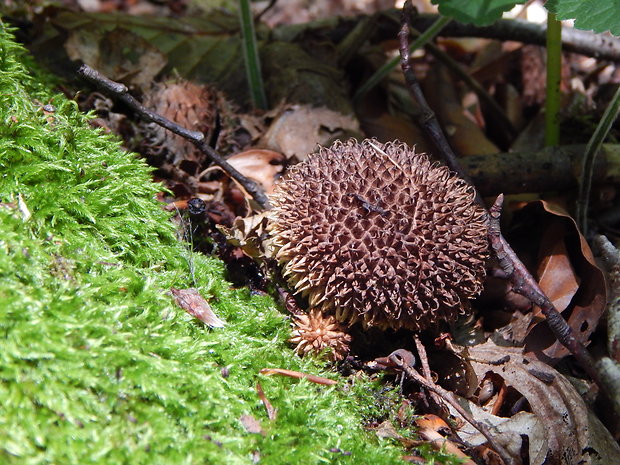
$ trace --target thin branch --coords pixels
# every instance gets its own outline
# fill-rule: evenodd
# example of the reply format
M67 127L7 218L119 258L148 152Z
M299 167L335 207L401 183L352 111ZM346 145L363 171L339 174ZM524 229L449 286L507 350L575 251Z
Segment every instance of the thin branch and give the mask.
M501 19L488 26L478 26L452 21L441 30L439 37L473 37L494 39L502 41L515 41L527 44L545 46L546 25L521 20ZM597 58L603 60L620 61L620 38L567 27L562 31L562 49L566 52L576 53ZM305 24L302 30L298 25L282 25L273 30L274 37L285 40L290 40L302 33L307 34L320 30L327 38L335 43L339 43L359 22L360 16L349 18L334 18L327 28L325 19L313 21ZM402 11L395 9L383 11L377 23L376 32L369 40L374 44L388 40L392 40L400 27L399 17ZM412 26L423 33L439 19L442 15L422 13L414 15L411 19Z
M418 354L418 358L420 359L420 364L422 371L423 376L431 383L433 383L432 375L429 364L427 354L425 348L420 339L418 335L414 333L414 340ZM441 408L440 396L434 391L430 391L431 396L436 404Z
M546 318L547 323L554 333L557 339L572 353L585 371L597 384L601 386L599 373L595 370L595 362L585 347L576 337L572 329L540 288L538 284L501 235L500 224L500 219L504 196L500 193L489 212L489 238L491 246L495 253L501 268L510 276L514 291L526 297L541 309Z
M524 43L545 46L546 24L537 24L522 20L501 19L489 26L476 26L472 24L464 24L453 21L442 30L441 35L445 37L475 37L495 39L505 41L516 41ZM607 60L620 61L620 38L604 35L567 27L562 31L562 49L567 52L572 52ZM434 22L438 15L432 14L419 14L412 17L412 25L419 30L424 30Z
M479 431L487 440L490 447L496 451L507 465L516 465L521 462L514 457L500 444L495 440L493 434L486 425L475 420L469 412L463 408L454 394L422 376L411 366L410 366L402 356L402 349L389 355L388 359L393 365L401 370L411 379L437 395L447 403L449 403L462 417L466 421Z
M203 133L189 130L146 108L131 95L125 85L111 80L87 65L82 65L77 72L82 77L104 92L110 94L133 110L146 121L153 122L191 142L212 161L246 190L263 209L269 209L269 200L258 184L244 176L227 162L222 156L209 146Z
M447 165L470 184L473 184L468 175L459 166L456 156L442 130L435 114L428 104L417 79L410 65L409 42L409 30L410 26L408 20L409 14L408 10L411 9L411 4L407 1L403 7L402 26L398 34L401 67L410 93L415 101L419 104L421 111L418 117L418 124L424 129L436 146L439 151L444 155Z
M600 387L600 378L595 370L593 360L581 342L576 338L572 329L553 305L501 234L499 228L499 212L504 195L500 195L498 208L496 204L489 214L491 223L489 230L489 237L490 241L504 272L510 277L514 287L514 291L528 298L531 302L540 307L550 328L558 340L562 344L573 354L584 369ZM478 202L484 207L480 194L462 168L454 152L448 142L436 118L426 102L417 79L410 66L408 50L408 35L411 4L408 0L404 5L401 18L402 24L399 36L402 69L411 94L421 107L425 118L422 125L441 153L450 169L458 174L470 184L475 191Z

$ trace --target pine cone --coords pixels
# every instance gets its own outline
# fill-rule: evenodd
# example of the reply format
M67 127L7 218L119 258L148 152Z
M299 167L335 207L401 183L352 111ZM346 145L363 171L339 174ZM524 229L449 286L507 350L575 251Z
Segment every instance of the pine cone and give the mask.
M335 315L338 320L350 324L361 321L365 327L424 329L439 321L452 321L469 309L469 299L481 293L488 250L486 213L475 201L475 194L470 186L443 166L431 163L427 157L399 142L383 144L371 139L361 143L352 140L336 143L309 156L308 160L293 167L275 189L272 199L274 207L270 229L277 251L276 257L284 263L284 274L297 291L308 297L310 306Z

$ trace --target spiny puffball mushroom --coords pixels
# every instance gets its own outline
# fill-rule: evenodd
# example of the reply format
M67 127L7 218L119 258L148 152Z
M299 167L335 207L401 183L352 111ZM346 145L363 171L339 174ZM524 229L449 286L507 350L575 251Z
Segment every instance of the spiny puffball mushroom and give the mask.
M345 332L343 325L337 321L333 315L325 315L319 309L315 308L306 314L295 315L293 323L293 335L289 341L296 345L295 350L299 355L304 355L308 353L320 354L323 350L330 349L330 353L326 356L333 361L341 360L349 353L349 344L351 341L351 336Z
M284 274L297 291L308 297L310 307L332 314L340 321L349 324L361 321L365 327L422 330L439 321L452 321L469 309L469 299L481 293L488 249L486 212L475 202L475 194L469 185L445 167L431 162L428 157L397 141L383 144L375 140L348 140L320 150L292 168L276 187L271 200L273 205L271 231L278 260L284 263Z

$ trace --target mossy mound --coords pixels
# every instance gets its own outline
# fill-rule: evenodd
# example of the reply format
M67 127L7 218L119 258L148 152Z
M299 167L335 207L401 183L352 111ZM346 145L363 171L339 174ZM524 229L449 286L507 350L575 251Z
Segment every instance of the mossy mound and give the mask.
M152 183L148 166L120 149L116 141L90 128L71 100L55 95L41 83L41 74L27 71L28 58L0 21L0 464L251 464L258 457L263 464L353 463L358 464L400 463L401 450L362 431L362 408L373 408L358 392L372 387L367 381L346 390L343 382L333 388L279 377L260 377L257 372L266 366L293 369L329 376L317 363L297 358L287 346L288 324L269 298L251 296L247 290L232 290L224 280L222 263L209 257L193 256L193 273L189 268L187 247L176 239L174 228L154 197L161 186ZM223 329L208 330L175 305L167 292L170 287L198 287L227 325ZM268 398L278 410L277 420L269 421L255 390L259 379ZM240 421L241 415L252 415L261 423L264 434L250 434ZM229 376L222 376L222 366L228 368Z

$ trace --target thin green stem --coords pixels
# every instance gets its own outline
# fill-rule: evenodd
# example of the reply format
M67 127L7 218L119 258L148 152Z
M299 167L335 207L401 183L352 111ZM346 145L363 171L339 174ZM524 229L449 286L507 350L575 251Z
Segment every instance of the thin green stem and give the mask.
M562 43L561 42L562 28L561 24L552 13L548 13L546 37L547 61L546 95L545 108L545 146L559 146L560 124L559 118L560 102L561 64L562 57L561 52Z
M249 88L252 101L255 108L263 109L267 109L267 101L263 83L254 26L254 20L250 6L250 0L239 0L239 9L241 28L244 59Z
M582 161L580 182L577 203L577 223L580 227L584 236L587 232L587 213L596 156L599 153L600 149L620 111L620 86L619 86L604 113L596 129L588 142Z
M391 60L386 63L380 68L358 89L353 98L354 102L358 101L370 90L378 84L400 63L400 56L396 56ZM442 29L453 19L451 18L441 16L412 43L409 49L410 54L417 49L423 46L437 36Z

